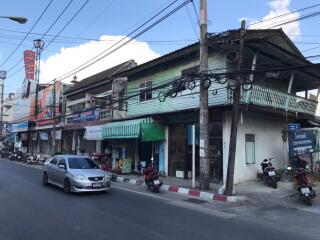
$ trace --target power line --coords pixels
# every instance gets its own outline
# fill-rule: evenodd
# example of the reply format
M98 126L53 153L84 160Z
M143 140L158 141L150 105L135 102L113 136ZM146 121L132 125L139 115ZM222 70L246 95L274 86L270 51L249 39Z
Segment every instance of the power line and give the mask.
M23 39L18 45L5 60L1 63L0 67L2 67L13 55L22 44L25 40L27 37L38 23L47 10L50 6L54 0L51 0L41 14L38 18L37 20L26 35Z
M303 11L313 8L320 6L320 4L317 4L313 5L306 7L290 12L283 14L270 18L256 22L249 25L249 27L255 25L270 21L275 19L283 17L288 15L292 15L291 14Z
M94 57L85 62L79 66L70 71L63 75L59 77L57 78L59 79L63 79L67 78L70 74L73 75L74 73L82 70L85 69L85 68L80 68L82 67L94 60L119 44L136 32L141 28L146 25L169 8L179 0L175 0L172 2L164 8L159 12L150 18L142 24L136 28L124 37L107 49L103 51ZM86 68L88 67L94 63L92 63L86 67ZM188 0L189 3L190 0ZM79 69L81 70L78 70Z

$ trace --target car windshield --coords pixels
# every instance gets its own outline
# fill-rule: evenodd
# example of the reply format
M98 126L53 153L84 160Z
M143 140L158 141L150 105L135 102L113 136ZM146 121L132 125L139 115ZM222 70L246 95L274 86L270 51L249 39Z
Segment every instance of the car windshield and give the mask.
M72 158L68 158L69 168L72 169L98 169L99 167L94 161L89 158L77 157L70 157Z

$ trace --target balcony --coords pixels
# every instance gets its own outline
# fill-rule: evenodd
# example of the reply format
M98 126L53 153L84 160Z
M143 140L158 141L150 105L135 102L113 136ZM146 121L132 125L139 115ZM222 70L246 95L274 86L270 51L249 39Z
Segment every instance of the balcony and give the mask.
M106 109L98 109L99 117L100 120L112 120L112 112L110 108L108 110L108 108Z
M270 107L278 109L286 110L286 111L302 113L311 115L315 115L316 110L317 106L317 102L315 101L292 95L282 92L278 90L266 88L258 85L253 85L252 89L248 91L242 91L241 102L247 104L252 104L266 107ZM231 99L233 98L228 98Z

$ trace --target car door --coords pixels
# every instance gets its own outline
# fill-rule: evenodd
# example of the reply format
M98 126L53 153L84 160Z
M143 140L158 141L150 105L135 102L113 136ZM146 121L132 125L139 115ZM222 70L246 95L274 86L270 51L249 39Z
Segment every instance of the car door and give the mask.
M56 173L58 166L57 168L57 164L60 158L61 157L58 156L54 157L54 158L50 160L49 164L47 166L47 173L49 180L56 182Z
M66 168L63 169L58 167L60 166L58 165L64 165L66 167L66 159L64 157L60 157L60 158L57 165L56 172L56 179L57 183L58 183L62 185L64 184L64 180L66 173Z

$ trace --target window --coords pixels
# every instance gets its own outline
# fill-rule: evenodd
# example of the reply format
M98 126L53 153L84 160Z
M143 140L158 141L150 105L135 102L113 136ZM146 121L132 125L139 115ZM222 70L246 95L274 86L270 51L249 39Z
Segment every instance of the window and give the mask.
M65 165L66 165L66 163L65 159L61 158L59 162L59 166L60 164Z
M246 164L255 164L255 135L253 134L245 134L245 146L246 160Z
M50 164L56 165L58 161L59 158L58 157L54 157L50 162Z
M99 167L94 161L89 158L73 157L69 158L68 157L69 168L72 169L99 169Z
M127 89L122 89L119 93L119 110L121 111L125 110L125 103L124 99L125 95L125 90Z
M147 101L152 99L152 81L145 81L147 82L140 83L139 86L139 98L140 102Z

